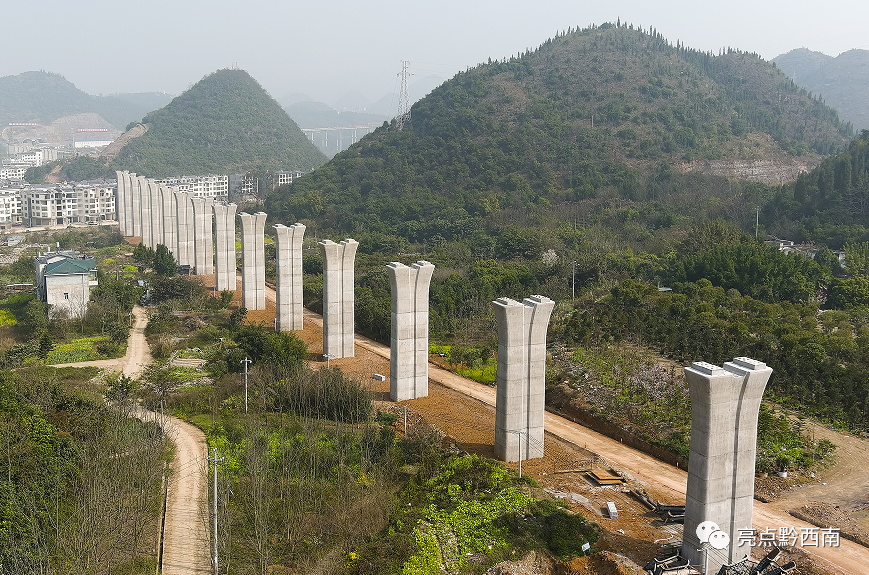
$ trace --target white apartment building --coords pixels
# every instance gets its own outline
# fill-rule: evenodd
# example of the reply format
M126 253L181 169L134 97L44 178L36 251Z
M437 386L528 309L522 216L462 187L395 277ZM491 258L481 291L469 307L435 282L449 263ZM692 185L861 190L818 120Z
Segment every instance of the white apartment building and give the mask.
M58 150L51 148L33 148L13 154L7 159L3 160L4 167L9 166L17 166L38 167L51 161L57 160L58 156Z
M273 191L279 187L291 183L303 175L301 171L280 171L278 172L274 172L271 176L271 186Z
M90 182L66 183L49 186L32 186L24 188L21 193L22 215L23 221L27 227L49 225L68 225L74 223L96 223L102 220L115 219L115 203L116 187L114 183L100 181Z
M21 188L2 188L0 191L0 228L7 228L22 221L22 213Z
M229 175L207 175L205 176L182 176L155 180L157 184L171 187L178 191L190 193L197 197L214 198L226 200L229 190Z
M23 181L25 173L31 166L27 164L5 164L0 166L0 180L12 180Z

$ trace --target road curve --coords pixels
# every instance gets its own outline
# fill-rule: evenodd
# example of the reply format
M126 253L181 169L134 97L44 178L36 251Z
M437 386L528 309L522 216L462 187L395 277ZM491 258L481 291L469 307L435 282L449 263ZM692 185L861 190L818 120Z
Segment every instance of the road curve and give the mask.
M168 478L166 512L163 537L162 568L163 575L191 575L212 573L209 547L208 502L207 446L204 434L197 428L175 417L165 417L164 429L176 447ZM144 331L148 321L147 311L137 305L133 310L135 320L129 335L126 355L121 358L54 365L57 367L81 367L92 366L122 371L126 375L135 378L140 377L145 367L153 361ZM151 420L159 416L152 412L145 412L139 418Z

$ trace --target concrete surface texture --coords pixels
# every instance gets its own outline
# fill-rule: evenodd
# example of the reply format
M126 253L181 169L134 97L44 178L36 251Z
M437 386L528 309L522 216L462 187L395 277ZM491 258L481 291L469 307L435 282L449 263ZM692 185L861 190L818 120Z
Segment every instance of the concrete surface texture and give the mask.
M211 199L195 197L190 198L193 205L194 251L194 264L197 275L209 275L214 273L213 262L213 240Z
M151 190L148 179L139 175L137 178L140 197L140 201L134 205L134 213L139 224L140 233L135 235L142 237L142 244L148 247L154 248L152 240L151 215Z
M139 185L139 179L136 173L129 173L127 177L129 181L129 203L125 208L128 222L127 233L130 236L141 236L141 211L135 208L141 201L141 195Z
M254 214L240 213L239 218L241 222L242 234L242 303L249 310L256 310L265 309L265 264L264 229L267 217L267 213L259 212Z
M355 297L354 290L355 274L354 267L358 242L352 239L346 239L338 243L326 239L319 243L323 257L323 353L333 359L354 356L354 313Z
M162 231L163 243L175 257L177 262L177 214L175 209L174 196L174 192L170 187L161 185L159 188L162 201Z
M302 257L302 244L306 226L300 223L289 226L275 224L276 236L276 309L277 329L281 331L303 330L303 280Z
M115 205L116 209L116 218L118 222L119 232L122 236L127 236L126 229L125 207L127 203L127 187L126 172L122 171L116 171L117 189Z
M390 396L393 401L401 401L428 396L429 287L435 266L427 261L421 260L409 266L395 261L387 265L390 277L392 302L391 321L390 386Z
M194 247L195 243L194 236L193 207L190 194L184 192L176 191L174 193L176 220L177 248L175 255L177 261L179 265L188 266L194 266Z
M166 245L163 233L164 220L163 219L163 207L162 188L152 179L148 179L151 199L151 228L152 240L154 249L159 244Z
M520 302L507 298L501 298L493 302L498 333L498 362L496 375L495 452L497 458L509 462L543 457L544 447L546 333L555 301L543 296L535 295Z
M766 364L749 358L737 358L721 367L704 362L696 362L684 369L692 404L692 420L682 555L698 565L708 565L708 572L716 573L722 565L732 563L751 553L751 548L738 546L740 530L752 529L755 462L758 414L763 393L772 371ZM713 522L730 540L729 545L720 549L700 539L696 529L704 522Z
M222 204L214 203L213 207L215 226L215 252L216 258L215 273L216 289L235 291L236 287L236 253L235 234L236 204Z
M125 192L126 195L124 209L125 229L124 236L133 236L134 218L133 212L134 198L134 189L136 176L134 173L124 172Z

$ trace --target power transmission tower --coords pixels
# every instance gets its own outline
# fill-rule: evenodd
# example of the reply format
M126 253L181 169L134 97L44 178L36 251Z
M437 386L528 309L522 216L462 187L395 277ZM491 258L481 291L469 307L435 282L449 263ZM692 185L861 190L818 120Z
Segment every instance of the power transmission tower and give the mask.
M405 125L410 122L411 114L410 100L409 98L407 81L410 74L409 69L410 61L402 60L402 70L399 74L401 81L398 108L398 114L396 118L397 129L402 130Z
M213 448L212 451L213 456L206 459L214 464L213 471L213 550L212 563L214 575L219 575L218 550L218 515L217 492L217 464L226 458L217 458L217 448Z

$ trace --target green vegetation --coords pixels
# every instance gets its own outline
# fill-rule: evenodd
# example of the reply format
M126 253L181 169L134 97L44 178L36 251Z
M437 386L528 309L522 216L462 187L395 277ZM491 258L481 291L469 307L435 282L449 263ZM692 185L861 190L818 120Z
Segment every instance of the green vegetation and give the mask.
M141 121L149 127L145 134L125 145L112 164L112 169L126 169L151 177L165 177L186 174L267 172L281 170L311 170L325 163L325 158L262 87L244 71L225 69L208 75L163 108L147 115Z
M633 341L658 349L683 364L697 360L719 363L740 356L759 357L775 370L766 392L766 397L844 426L865 427L869 424L869 364L864 309L850 311L830 310L821 312L817 303L766 303L741 294L735 289L726 290L703 279L695 282L673 284L673 293L662 293L652 286L627 280L614 287L608 295L596 301L582 300L565 325L565 336L587 347L610 341Z
M62 572L71 574L154 573L153 545L162 497L161 482L168 445L152 426L127 417L123 412L109 408L97 397L89 381L97 370L39 368L0 372L0 431L4 472L0 476L0 565L6 573ZM83 390L74 393L69 388Z
M548 228L641 202L654 205L637 211L634 217L668 229L683 218L741 210L747 220L756 205L752 186L683 172L678 166L697 160L735 160L790 154L829 153L845 147L849 133L831 110L799 88L773 66L753 55L730 51L717 56L670 45L654 32L646 33L630 27L610 25L567 33L546 42L538 49L504 61L491 62L458 74L413 106L411 122L402 132L386 124L316 172L268 198L266 211L288 222L310 219L331 230L387 234L429 246L456 239L483 243L473 253L485 258L486 237L498 237L511 226Z
M74 182L101 179L115 179L116 175L101 159L85 156L77 156L73 158L51 162L35 167L29 168L25 174L25 180L32 184L39 184L44 182L46 177L57 169L60 170L55 175L58 181L67 181Z
M816 170L800 175L795 184L781 187L764 207L761 213L761 217L769 232L800 242L813 241L834 249L842 249L846 244L869 241L867 230L869 223L869 131L863 131L860 136L852 142L845 153L827 158Z

